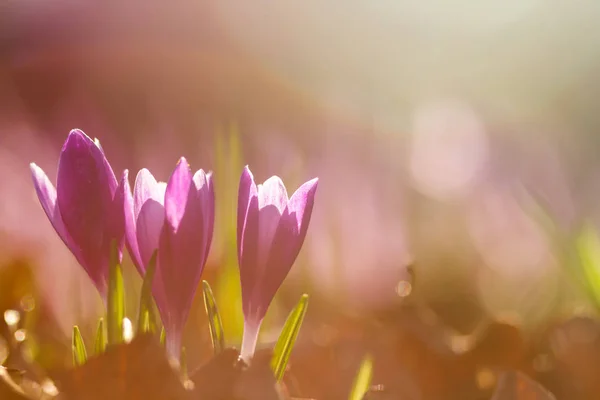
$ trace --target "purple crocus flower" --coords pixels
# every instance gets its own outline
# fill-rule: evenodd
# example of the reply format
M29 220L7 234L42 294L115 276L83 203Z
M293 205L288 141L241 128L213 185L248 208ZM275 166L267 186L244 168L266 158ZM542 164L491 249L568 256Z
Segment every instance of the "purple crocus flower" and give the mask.
M167 350L172 357L179 359L183 331L192 303L209 251L212 238L214 219L214 192L211 173L206 173L201 169L193 174L185 158L181 158L170 178L168 183L158 182L147 169L141 169L136 178L133 196L128 183L125 192L125 219L127 244L134 263L143 276L153 253L158 248L158 256L153 285L153 294L163 322L167 336Z
M119 183L98 142L91 139L82 131L75 129L70 132L63 146L59 160L56 190L42 169L32 162L30 166L37 195L46 214L58 234L90 277L106 302L111 244L116 243L120 261L124 239L124 216L123 212L124 184L127 180L127 171L124 171L122 179Z
M238 220L237 233L238 255L242 292L243 309L245 320L241 356L247 362L254 354L260 325L275 294L290 270L303 244L312 212L318 179L313 179L305 183L288 199L287 191L281 179L276 176L269 178L261 185L256 185L250 169L246 165L241 178L238 196Z

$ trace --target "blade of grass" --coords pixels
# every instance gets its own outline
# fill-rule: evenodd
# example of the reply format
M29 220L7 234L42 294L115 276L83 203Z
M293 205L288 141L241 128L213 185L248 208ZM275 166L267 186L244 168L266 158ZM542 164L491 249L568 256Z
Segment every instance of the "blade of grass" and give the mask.
M373 360L370 354L367 354L361 363L360 367L356 376L350 393L349 400L362 400L365 395L368 391L371 384L373 369Z
M303 294L297 305L292 311L288 317L277 342L274 349L273 356L271 360L271 367L277 380L281 381L284 375L293 347L295 343L307 309L309 296L307 294Z
M95 341L94 346L94 352L96 355L101 354L105 351L107 343L107 339L106 337L104 323L104 319L100 318L98 322Z
M152 295L152 286L155 273L157 256L157 251L154 251L148 264L142 286L139 307L137 333L155 332L156 328L156 323L154 311L154 303Z
M87 353L84 342L79 329L77 325L73 326L72 346L73 366L79 366L84 364L87 360Z
M162 346L165 346L166 344L166 332L163 326L161 329L159 341Z
M146 309L147 310L142 310L142 314L138 317L139 319L137 330L137 334L142 333L152 332L150 320L150 311Z
M122 322L125 316L125 305L124 288L122 270L117 254L116 241L111 242L111 253L110 262L107 307L107 322L108 344L113 345L123 342L123 331Z
M187 355L186 348L182 347L180 355L180 372L182 381L184 382L188 380L188 374Z
M222 322L216 303L212 290L209 284L206 280L202 280L202 286L205 309L208 317L209 327L214 353L217 356L225 347L225 340Z
M600 307L600 239L596 231L591 226L586 226L581 232L577 238L576 243L576 248L583 274L584 284L590 296L597 307Z

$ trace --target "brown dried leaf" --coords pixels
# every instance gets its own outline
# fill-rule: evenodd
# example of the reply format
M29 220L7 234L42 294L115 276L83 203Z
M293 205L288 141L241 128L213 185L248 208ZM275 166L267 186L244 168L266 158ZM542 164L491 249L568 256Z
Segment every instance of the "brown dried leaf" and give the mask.
M242 370L236 366L239 355L237 350L229 348L224 350L194 373L190 377L195 386L194 397L208 400L217 399L229 399L233 397L233 389L234 383L240 374Z
M273 354L269 351L257 352L249 368L241 374L235 384L234 391L235 398L239 400L289 400L289 395L287 394L283 385L277 382L270 365L270 361Z
M27 397L18 391L19 390L15 383L12 380L4 367L0 366L0 399L5 400L28 400Z
M521 372L511 371L503 374L500 379L493 397L492 400L556 400L555 396L548 391L541 385L537 382L531 379Z
M88 359L87 363L55 378L61 395L60 399L72 400L94 400L98 399L129 400L186 400L190 398L190 393L185 390L179 378L167 360L164 350L152 336L144 335L136 337L130 344L121 344L108 348L104 354Z

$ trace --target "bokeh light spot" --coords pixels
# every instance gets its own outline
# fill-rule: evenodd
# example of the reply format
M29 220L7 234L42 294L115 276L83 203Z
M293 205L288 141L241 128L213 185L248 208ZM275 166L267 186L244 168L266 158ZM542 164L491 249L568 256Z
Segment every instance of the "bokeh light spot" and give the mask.
M4 319L6 323L9 327L14 327L19 323L20 319L20 314L19 312L15 310L9 309L4 312Z
M410 295L412 291L412 285L409 281L401 280L396 287L396 293L401 297L406 297Z
M14 333L14 337L17 342L23 342L27 337L27 333L25 329L19 329Z
M132 323L130 319L126 317L126 318L123 319L123 323L122 327L123 331L123 338L126 343L128 343L132 341L134 335Z
M451 102L444 102L425 106L417 111L413 123L410 162L410 170L415 188L422 193L438 200L447 200L462 196L468 192L476 182L488 158L488 143L484 126L476 114L467 105Z

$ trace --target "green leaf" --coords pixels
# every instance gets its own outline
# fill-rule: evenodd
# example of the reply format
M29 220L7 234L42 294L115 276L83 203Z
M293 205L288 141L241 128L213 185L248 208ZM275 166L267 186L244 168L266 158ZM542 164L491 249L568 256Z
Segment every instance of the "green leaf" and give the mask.
M142 286L139 306L139 310L137 331L138 333L155 332L156 328L156 323L154 311L154 303L152 295L152 288L156 267L157 251L154 251L147 267Z
M94 347L94 351L96 355L104 353L107 344L107 340L105 332L104 319L100 318L98 322Z
M142 313L139 317L137 332L140 333L152 332L154 331L151 326L150 319L150 310L146 309L142 311L141 309Z
M87 360L87 353L84 342L79 329L76 325L73 328L72 344L72 348L73 362L74 366L79 366L84 364Z
M288 317L277 342L274 349L273 356L271 360L271 367L277 380L279 381L283 378L292 350L295 343L307 309L309 296L307 294L303 294L300 300Z
M161 329L159 343L164 346L166 345L166 332L163 326Z
M111 245L111 253L109 271L108 298L107 301L107 319L108 345L120 344L123 340L123 320L125 316L125 305L124 288L122 270L117 254L116 242L114 240Z
M585 226L576 240L576 247L584 277L586 286L593 300L597 306L600 306L600 240L596 231L590 226Z
M364 358L361 364L353 384L352 389L350 393L349 400L362 400L365 395L368 391L371 384L372 377L373 371L373 360L370 354L367 354Z
M203 296L205 305L205 309L208 317L210 334L215 356L225 349L225 340L222 322L216 303L212 290L209 284L206 280L202 281Z

